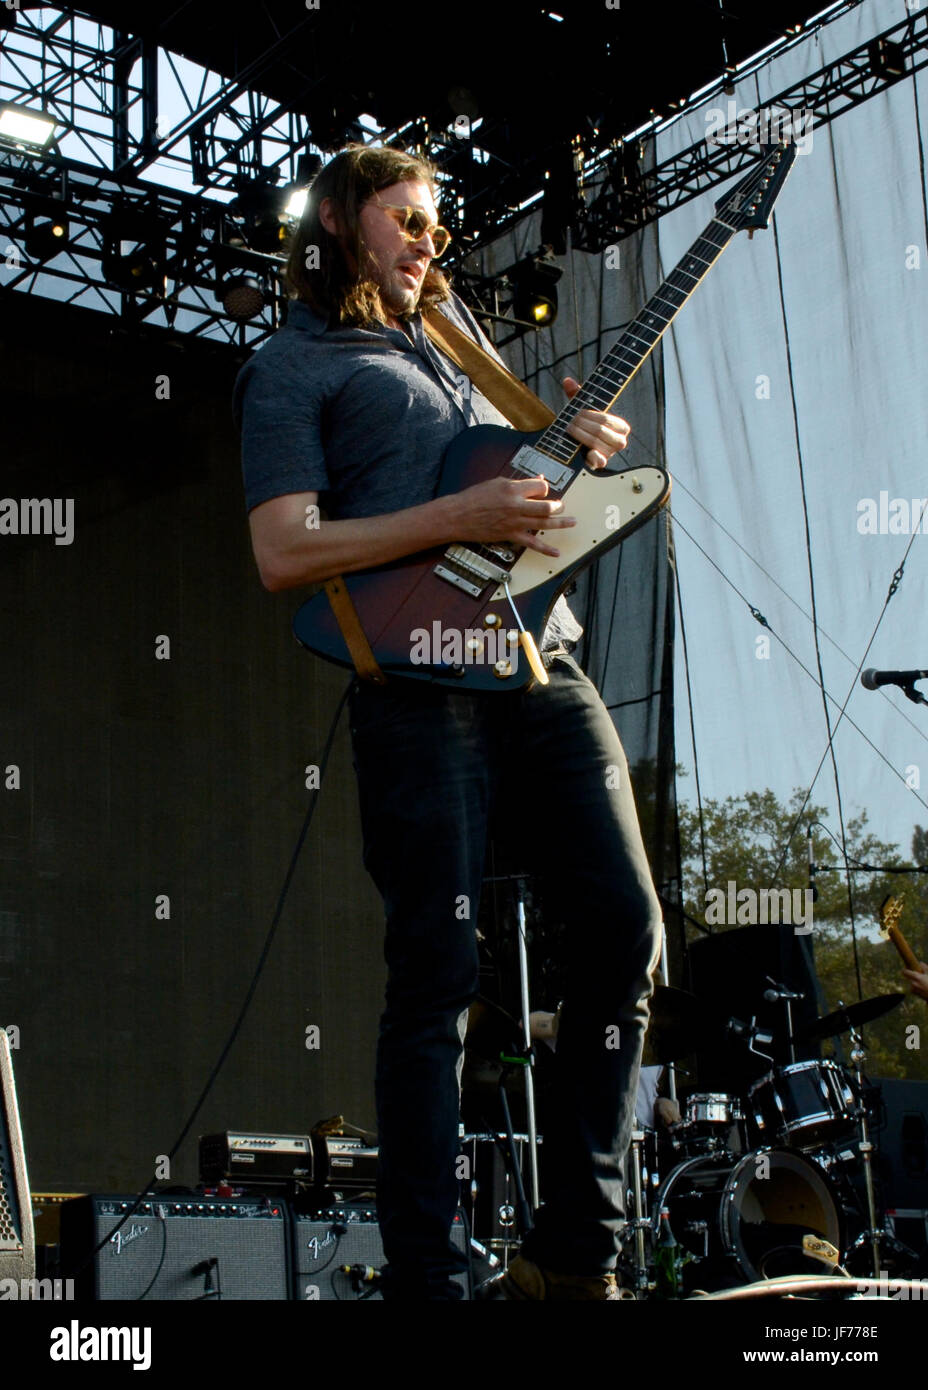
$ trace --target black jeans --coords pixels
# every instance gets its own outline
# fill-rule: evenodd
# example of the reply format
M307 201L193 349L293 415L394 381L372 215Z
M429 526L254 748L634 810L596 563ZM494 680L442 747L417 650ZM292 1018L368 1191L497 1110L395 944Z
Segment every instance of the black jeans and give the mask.
M378 1209L386 1258L384 1298L454 1298L460 1291L450 1280L465 1264L450 1242L450 1227L460 1196L456 1170L464 1028L478 985L476 925L489 818L502 797L558 900L560 918L567 924L566 988L555 1061L553 1116L544 1137L544 1201L522 1253L557 1272L591 1275L614 1269L625 1215L625 1156L629 1144L651 978L659 954L661 913L644 852L624 751L596 689L571 657L558 654L550 662L550 685L480 696L402 680L380 687L355 682L350 699L350 720L362 819L365 864L385 900L388 980L377 1051L376 1092L380 1150Z

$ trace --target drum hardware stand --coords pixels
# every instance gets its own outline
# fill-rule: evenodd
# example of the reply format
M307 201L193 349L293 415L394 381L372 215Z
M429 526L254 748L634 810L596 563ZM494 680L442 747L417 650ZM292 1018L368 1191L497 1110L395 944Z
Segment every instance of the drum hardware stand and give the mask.
M634 1215L630 1224L634 1230L635 1244L634 1277L634 1289L637 1294L646 1292L653 1287L649 1274L649 1265L646 1236L651 1228L651 1220L647 1214L642 1181L642 1156L645 1136L643 1131L636 1128L631 1135L632 1140L629 1150L631 1169Z
M500 1101L503 1113L507 1139L507 1145L511 1176L516 1192L516 1201L520 1226L524 1237L533 1227L532 1207L528 1203L520 1164L517 1157L515 1138L507 1094L503 1083L500 1088ZM532 1142L532 1155L537 1154Z
M660 968L662 978L665 983L669 982L669 969L667 947L666 925L662 919L661 930L661 945ZM668 1088L668 1098L674 1102L678 1100L676 1085L676 1063L670 1060L665 1066Z
M754 1044L761 1043L766 1046L773 1043L773 1034L761 1030L757 1025L756 1015L752 1015L750 1023L745 1023L741 1020L733 1016L729 1020L727 1026L728 1034L748 1042L748 1050L758 1056L762 1057L773 1065L775 1060L772 1055L763 1051Z
M863 1163L869 1227L855 1240L853 1248L859 1248L869 1243L872 1252L874 1276L879 1280L880 1272L881 1244L891 1242L892 1238L884 1226L877 1227L877 1214L872 1166L873 1145L870 1136L866 1105L863 1100L864 1084L863 1065L866 1055L861 1031L853 1027L849 1032L852 1047L850 1059L855 1071L860 1101L857 1114L860 1139L858 1147Z
M525 904L526 880L524 875L515 875L515 882L523 1042L525 1057L524 1071L527 1127L529 1146L532 1210L537 1210L540 1204L535 1098L534 1091L534 1049L530 1028L529 977ZM507 1129L511 1137L512 1130L506 1106ZM520 1172L516 1184L521 1185Z
M517 927L520 994L522 1017L522 1052L516 1057L499 1057L502 1062L523 1067L526 1108L526 1125L529 1143L531 1206L526 1230L531 1229L530 1213L540 1206L540 1193L538 1163L538 1143L534 1086L534 1044L531 1034L529 992L529 968L527 946L527 927L525 906L527 874L511 874L486 877L483 882L509 882L514 884ZM517 1191L523 1191L521 1169L516 1160L512 1126L503 1086L500 1090L511 1148L511 1158Z
M804 993L791 991L768 975L767 980L771 987L764 992L764 999L768 1002L783 1002L786 1010L786 1021L788 1045L789 1064L793 1065L797 1061L793 1030L792 1002L805 999Z

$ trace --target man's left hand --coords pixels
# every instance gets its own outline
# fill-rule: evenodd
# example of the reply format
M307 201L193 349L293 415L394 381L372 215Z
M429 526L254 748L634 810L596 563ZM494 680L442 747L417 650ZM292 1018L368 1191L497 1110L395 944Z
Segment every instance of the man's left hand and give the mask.
M612 455L626 447L631 428L628 422L618 416L590 408L582 408L577 414L567 430L568 434L587 448L586 461L590 468L598 470L604 467ZM576 395L580 389L580 383L571 377L564 378L562 384L569 399Z

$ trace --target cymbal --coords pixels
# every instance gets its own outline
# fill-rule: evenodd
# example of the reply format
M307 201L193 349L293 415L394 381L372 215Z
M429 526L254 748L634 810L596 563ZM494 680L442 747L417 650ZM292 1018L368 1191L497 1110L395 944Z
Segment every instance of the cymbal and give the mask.
M707 1004L688 991L668 986L657 986L650 1000L650 1018L646 1034L642 1062L643 1066L664 1065L687 1057L713 1040L720 1041L724 1035L725 1020L717 1009Z
M899 991L863 1000L834 1011L818 1019L794 1035L796 1040L812 1040L833 1037L852 1028L866 1024L882 1016L898 1006L906 996Z
M665 1065L685 1057L712 1041L721 1041L725 1034L726 1019L717 1009L707 1004L688 991L668 986L657 986L650 1000L650 1017L645 1039L642 1065ZM475 1056L496 1065L501 1055L519 1054L522 1046L521 1029L517 1020L500 1006L481 996L469 1008L465 1047Z

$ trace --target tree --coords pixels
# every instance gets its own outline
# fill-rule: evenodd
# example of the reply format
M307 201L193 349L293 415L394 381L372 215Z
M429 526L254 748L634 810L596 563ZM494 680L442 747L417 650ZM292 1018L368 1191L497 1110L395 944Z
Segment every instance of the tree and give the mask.
M898 846L881 840L868 829L866 810L847 822L847 874L841 846L825 827L831 818L825 806L809 804L799 816L804 794L797 789L786 804L768 789L704 802L701 827L697 809L681 801L679 811L685 911L698 922L706 922L707 892L734 884L737 890L785 889L803 891L809 887L808 829L812 831L812 858L817 867L812 939L815 963L828 1010L866 998L898 991L907 994L904 1003L865 1029L868 1073L879 1076L928 1079L928 1004L913 996L900 972L902 964L893 947L878 937L879 906L889 892L905 894L903 926L918 957L927 956L928 875L863 871L861 865L902 867L904 861ZM914 827L911 866L928 864L928 831ZM725 920L712 925L714 931L730 929L743 923ZM688 941L699 935L698 929L687 925ZM851 925L852 909L857 939L855 947Z

